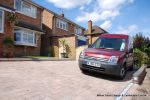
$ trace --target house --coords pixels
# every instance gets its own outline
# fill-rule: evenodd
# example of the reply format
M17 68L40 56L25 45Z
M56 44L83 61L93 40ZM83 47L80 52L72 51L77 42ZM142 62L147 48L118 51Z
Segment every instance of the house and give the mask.
M42 29L42 17L43 7L40 6L30 0L1 0L0 3L0 57L6 56L6 50L7 52L8 53L12 55L10 56L25 56L40 55L41 41L41 35L45 33L44 32ZM11 38L14 42L15 43L13 47L10 48L9 46L7 49L3 41L6 39L4 38Z
M97 38L100 37L101 34L107 33L109 33L100 27L96 25L94 25L93 27L92 22L90 19L88 22L88 28L85 32L85 36L89 39L88 42L88 44L90 44L94 43Z
M71 58L76 58L76 48L81 45L86 45L87 38L83 36L85 35L84 34L85 28L84 28L70 20L66 18L65 17L63 13L60 15L53 12L45 8L43 12L43 30L44 30L46 34L42 35L41 52L42 55L45 56L51 56L59 58L61 57L61 53L63 53L62 50L63 52L61 45L59 41L62 39L64 39L66 42L68 46L66 48L66 52L68 57Z

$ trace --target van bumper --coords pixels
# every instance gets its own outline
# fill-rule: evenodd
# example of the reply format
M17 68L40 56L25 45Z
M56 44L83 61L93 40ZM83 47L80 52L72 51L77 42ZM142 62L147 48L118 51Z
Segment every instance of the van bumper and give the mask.
M120 76L121 64L112 64L107 62L103 62L91 60L86 59L82 58L79 58L79 68L82 70L84 70L96 72L105 74L118 76L119 74ZM92 62L100 64L102 66L99 67L87 65L87 62Z

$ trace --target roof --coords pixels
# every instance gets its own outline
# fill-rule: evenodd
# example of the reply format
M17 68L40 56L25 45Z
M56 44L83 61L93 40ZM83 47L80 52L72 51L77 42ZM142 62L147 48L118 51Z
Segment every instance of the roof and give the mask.
M16 25L17 26L30 29L33 30L41 32L44 32L42 29L34 25L27 23L23 21L18 21Z
M96 34L109 33L100 27L96 25L92 27L92 33L90 34ZM85 32L85 35L91 35L89 34L88 33L88 28Z
M127 39L129 36L130 35L120 34L102 34L101 37L106 37L110 38L108 37L115 38L123 38Z
M44 9L53 14L55 14L53 15L61 19L71 23L83 29L85 29L85 28L79 25L72 21L68 19L64 16L64 17L50 10L46 8L44 8Z

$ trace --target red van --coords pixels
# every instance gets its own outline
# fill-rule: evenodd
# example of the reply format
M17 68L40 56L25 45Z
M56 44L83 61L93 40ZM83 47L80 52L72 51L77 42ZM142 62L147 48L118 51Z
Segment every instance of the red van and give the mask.
M133 68L134 63L133 54L133 49L132 40L130 36L121 34L103 34L88 48L81 52L79 59L79 65L80 69L84 72L85 71L93 71L106 74L113 75L117 76L122 79L124 78L128 69L132 70Z

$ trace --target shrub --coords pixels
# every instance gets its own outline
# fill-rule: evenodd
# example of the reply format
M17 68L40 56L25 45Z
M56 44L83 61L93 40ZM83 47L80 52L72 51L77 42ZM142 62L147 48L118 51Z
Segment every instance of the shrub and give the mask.
M9 37L5 37L3 41L3 43L5 46L9 46L10 47L14 45L14 43L13 39Z
M141 66L143 64L150 64L150 57L149 59L150 55L150 39L147 37L145 37L141 34L143 33L139 33L135 35L134 38L133 44L134 50L134 56L137 61L138 66Z
M134 49L134 57L137 67L143 66L141 65L143 64L147 64L149 61L150 60L147 54L143 52L138 49Z

